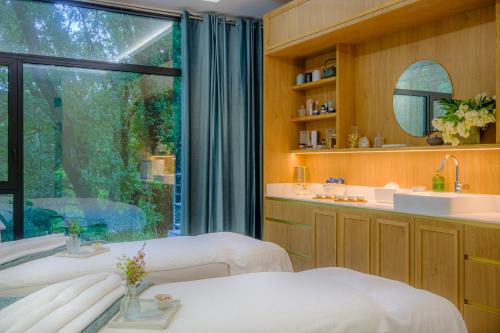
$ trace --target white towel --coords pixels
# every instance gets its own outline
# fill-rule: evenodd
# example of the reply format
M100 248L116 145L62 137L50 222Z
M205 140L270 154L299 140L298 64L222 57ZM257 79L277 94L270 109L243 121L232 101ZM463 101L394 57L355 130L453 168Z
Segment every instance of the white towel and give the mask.
M62 234L54 234L50 235L24 239L10 242L0 243L0 264L6 263L22 257L24 256L54 249L65 245L66 237Z
M80 326L86 327L108 307L124 293L119 275L104 273L98 273L67 281L45 288L0 311L0 331L8 333L21 332L56 332L67 325ZM71 323L73 319L81 317L81 320ZM87 313L86 317L81 315Z

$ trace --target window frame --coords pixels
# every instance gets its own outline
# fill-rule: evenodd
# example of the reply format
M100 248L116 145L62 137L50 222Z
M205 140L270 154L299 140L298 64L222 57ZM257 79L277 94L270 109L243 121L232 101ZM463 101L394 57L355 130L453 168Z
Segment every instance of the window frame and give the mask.
M0 51L0 65L9 65L9 98L8 111L9 131L8 135L9 149L9 158L8 162L9 178L7 182L0 182L0 194L13 194L13 228L14 240L24 238L24 156L23 122L24 118L24 99L23 92L24 82L23 69L25 64L62 66L66 67L135 73L174 77L182 77L182 70L178 68L111 62L40 55L5 52ZM138 10L98 4L92 4L69 0L28 0L34 2L38 2L67 5L115 12L132 15L176 21L180 21L180 17L166 14L156 14Z

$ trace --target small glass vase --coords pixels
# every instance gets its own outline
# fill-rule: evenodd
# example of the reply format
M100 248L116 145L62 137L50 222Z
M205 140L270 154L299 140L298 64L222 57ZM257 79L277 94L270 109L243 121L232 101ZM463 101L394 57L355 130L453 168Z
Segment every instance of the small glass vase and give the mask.
M130 321L134 321L138 319L141 311L140 301L137 295L137 286L131 285L127 285L125 294L122 300L120 307L120 312L122 317L126 320Z
M69 254L73 254L75 255L79 254L80 250L80 241L78 237L73 235L66 239L66 249Z
M480 129L477 127L473 127L472 129L471 127L470 135L466 138L461 137L460 139L462 145L473 144L479 144L480 142Z

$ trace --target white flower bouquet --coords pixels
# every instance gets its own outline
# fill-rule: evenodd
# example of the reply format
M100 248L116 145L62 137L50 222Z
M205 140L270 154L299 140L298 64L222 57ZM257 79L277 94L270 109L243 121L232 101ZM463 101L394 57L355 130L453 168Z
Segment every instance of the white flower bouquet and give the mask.
M475 134L479 136L479 130L487 128L488 124L496 122L496 96L489 97L485 94L478 94L475 98L466 100L450 99L442 99L438 102L444 111L443 115L432 120L432 125L438 130L442 132L444 142L454 146L458 145L466 139Z

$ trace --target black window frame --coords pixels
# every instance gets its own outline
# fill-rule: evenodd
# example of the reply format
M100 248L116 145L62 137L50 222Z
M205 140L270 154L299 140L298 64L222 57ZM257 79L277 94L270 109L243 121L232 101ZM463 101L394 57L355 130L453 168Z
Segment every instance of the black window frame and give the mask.
M0 65L9 65L9 98L8 109L9 123L8 144L9 158L8 162L9 178L7 182L0 181L0 195L13 194L13 230L14 240L24 239L24 159L23 152L24 148L23 117L24 113L23 92L24 82L23 69L25 64L42 65L112 71L173 77L182 77L182 70L178 68L100 61L29 54L5 52L0 52ZM26 0L33 2L39 2L68 5L146 17L156 18L179 22L182 19L178 16L167 14L156 14L144 11L119 7L68 0Z

